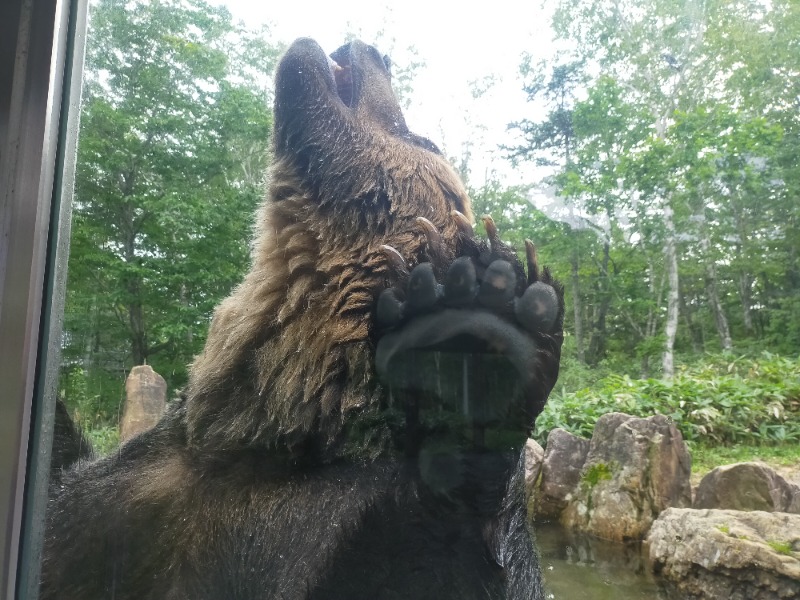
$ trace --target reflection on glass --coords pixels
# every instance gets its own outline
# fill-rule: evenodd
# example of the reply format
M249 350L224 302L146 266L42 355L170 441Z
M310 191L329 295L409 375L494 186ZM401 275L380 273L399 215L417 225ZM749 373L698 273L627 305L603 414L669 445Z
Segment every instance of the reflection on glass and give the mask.
M734 459L800 457L797 390L800 295L797 177L800 13L792 2L560 2L531 16L514 7L459 53L458 42L429 34L443 19L430 15L417 31L404 21L406 8L344 22L333 46L360 36L394 57L353 42L326 58L312 42L289 43L299 34L244 9L191 2L98 2L93 6L81 122L54 459L53 504L42 597L142 597L251 597L268 589L294 597L378 596L377 590L405 590L397 597L540 597L539 569L528 547L520 453L530 433L542 444L556 427L589 438L599 415L612 412L668 415L706 469L726 460L725 446L745 447ZM571 598L559 579L617 579L619 572L581 560L589 569L545 572L547 593ZM120 444L120 419L156 420L162 396L170 401L157 426ZM647 566L641 566L629 597L657 589ZM540 564L578 543L547 540ZM266 537L294 539L286 548ZM559 375L562 321L566 335Z

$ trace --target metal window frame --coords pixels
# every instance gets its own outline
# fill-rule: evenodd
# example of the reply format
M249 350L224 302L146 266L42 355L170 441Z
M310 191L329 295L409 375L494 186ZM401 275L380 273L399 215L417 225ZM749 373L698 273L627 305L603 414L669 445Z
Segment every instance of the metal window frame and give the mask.
M38 596L39 562L45 512L65 288L70 223L88 0L5 0L0 3L0 514L4 521L0 553L0 598L32 599Z

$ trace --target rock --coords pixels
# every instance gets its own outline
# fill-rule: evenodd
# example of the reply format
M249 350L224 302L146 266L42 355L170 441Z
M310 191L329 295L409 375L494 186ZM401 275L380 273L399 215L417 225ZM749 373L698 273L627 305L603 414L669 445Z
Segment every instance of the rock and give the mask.
M754 511L678 509L672 508L663 512L653 524L645 543L644 548L654 572L668 579L681 593L681 598L693 599L764 600L800 598L800 515Z
M528 498L532 493L540 474L544 454L544 450L534 439L528 439L525 446L525 487Z
M699 509L711 508L750 511L785 512L800 513L800 488L789 483L774 470L765 464L756 462L747 462L718 467L704 476L697 489L693 507Z
M541 469L542 473L539 486L535 489L534 515L537 520L559 519L561 512L567 505L567 497L574 492L580 480L580 474L588 453L590 441L574 435L562 429L556 428L549 433Z
M161 416L166 404L166 392L167 386L165 380L148 365L133 367L126 381L126 397L123 414L120 426L120 441L123 442L140 433L153 427Z
M611 413L602 416L597 422L587 457L580 474L580 482L561 515L562 525L609 540L622 542L643 539L653 521L659 513L669 507L691 507L691 490L690 481L691 457L679 431L663 414L641 419L620 413Z

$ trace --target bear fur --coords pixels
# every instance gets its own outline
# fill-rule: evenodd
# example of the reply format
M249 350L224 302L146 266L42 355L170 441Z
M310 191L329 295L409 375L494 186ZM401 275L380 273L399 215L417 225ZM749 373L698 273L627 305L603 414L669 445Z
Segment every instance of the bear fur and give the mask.
M110 456L62 470L51 491L42 568L41 599L139 599L543 598L540 572L524 510L521 446L556 379L562 335L563 293L545 271L543 279L557 301L548 331L523 332L536 349L524 376L536 384L532 404L523 410L519 441L490 452L484 425L480 426L478 449L457 444L453 417L408 432L419 403L413 391L394 390L375 373L375 352L385 332L375 318L377 297L390 287L411 298L408 272L427 261L440 282L457 257L468 256L483 273L482 257L503 258L518 275L514 290L523 291L525 272L513 252L494 239L491 246L474 238L463 224L472 220L469 197L454 170L431 142L409 131L392 90L388 60L370 46L354 40L328 58L315 42L302 38L288 48L276 75L274 154L267 198L260 210L250 272L215 312L205 347L192 366L188 386L153 429L132 439ZM537 269L530 249L528 283ZM509 330L522 328L503 312Z

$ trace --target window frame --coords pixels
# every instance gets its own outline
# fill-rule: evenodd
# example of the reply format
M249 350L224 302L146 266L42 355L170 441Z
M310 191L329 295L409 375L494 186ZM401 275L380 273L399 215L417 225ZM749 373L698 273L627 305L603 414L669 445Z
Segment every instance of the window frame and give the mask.
M32 600L38 596L39 562L42 544L59 363L80 100L85 43L88 0L6 0L0 4L0 512L5 522L0 549L0 597Z

